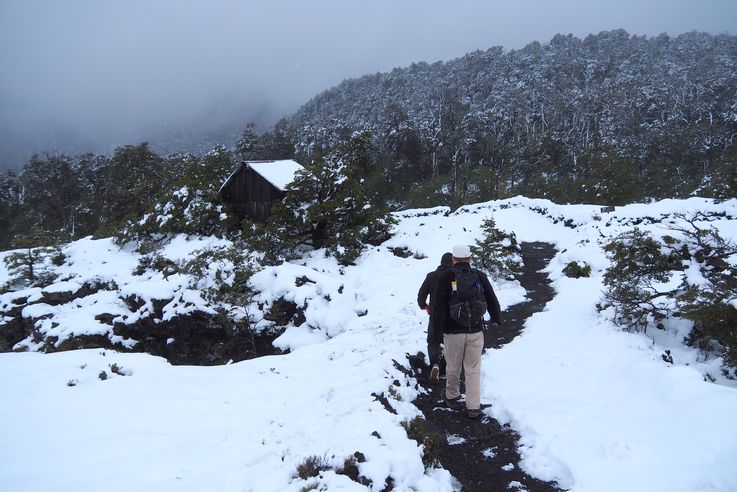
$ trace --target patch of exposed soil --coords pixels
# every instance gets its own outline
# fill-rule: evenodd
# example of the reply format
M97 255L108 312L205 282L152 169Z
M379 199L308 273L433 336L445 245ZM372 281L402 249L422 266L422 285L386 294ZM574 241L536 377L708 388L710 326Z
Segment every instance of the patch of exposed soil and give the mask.
M510 428L486 416L479 420L472 420L467 417L465 410L451 410L446 408L439 395L443 382L433 387L427 384L427 368L419 357L410 357L410 364L415 371L422 368L424 377L420 377L420 381L428 392L414 402L426 417L425 432L439 434L438 444L433 450L439 463L459 481L463 491L489 491L526 490L530 492L549 492L562 490L553 483L546 483L531 477L520 469L518 447L519 436ZM528 301L510 307L502 315L503 325L487 332L485 346L489 348L499 348L513 340L523 329L524 322L534 313L542 311L545 305L553 298L555 293L546 274L541 272L556 252L552 244L535 242L521 244L524 267L520 282L527 292Z

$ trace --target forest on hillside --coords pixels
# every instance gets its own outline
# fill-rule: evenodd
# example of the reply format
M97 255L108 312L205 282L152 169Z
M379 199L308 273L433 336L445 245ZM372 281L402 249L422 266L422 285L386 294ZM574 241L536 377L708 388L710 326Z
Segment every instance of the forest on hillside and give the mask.
M458 205L519 195L548 198L561 203L621 204L635 201L697 194L721 199L736 196L737 177L737 36L691 33L678 36L638 37L621 30L591 35L582 40L572 36L556 35L548 44L532 43L520 50L488 49L447 62L421 63L344 82L309 101L296 114L261 133L249 124L231 148L219 147L202 156L187 154L158 155L145 143L120 147L111 156L95 154L33 156L18 175L10 172L0 176L0 249L61 242L91 234L100 236L120 233L166 207L180 209L181 220L160 224L167 232L209 232L242 229L228 214L216 191L240 160L293 158L308 166L337 165L348 157L361 173L360 185L370 203L395 209L441 205Z
M735 149L737 130L737 36L698 33L650 38L616 30L579 39L571 35L556 35L548 44L532 43L520 50L506 51L497 47L444 63L417 63L410 66L347 81L322 93L302 107L291 120L302 148L321 147L330 135L339 135L356 129L372 131L382 151L389 157L384 160L383 176L393 194L405 197L414 190L430 205L438 202L465 203L520 194L545 197L564 202L620 203L651 197L656 198L717 193L737 161Z

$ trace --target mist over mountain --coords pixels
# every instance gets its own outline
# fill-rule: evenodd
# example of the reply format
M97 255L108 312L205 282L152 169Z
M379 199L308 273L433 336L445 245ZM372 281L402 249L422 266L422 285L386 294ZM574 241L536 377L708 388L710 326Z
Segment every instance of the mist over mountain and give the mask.
M272 125L279 118L285 115L285 108L277 107L273 102L262 100L250 102L219 101L186 118L157 118L147 121L127 122L123 116L118 124L100 129L84 128L64 121L49 121L42 124L43 130L39 133L37 124L21 125L0 120L0 169L11 169L17 171L25 165L33 154L57 154L74 155L90 152L111 155L116 148L126 145L148 142L153 150L163 155L172 153L185 152L201 155L219 145L232 146L248 123L254 123L258 129L264 129Z
M697 2L666 0L626 0L594 3L584 0L505 2L498 0L466 0L451 3L432 0L379 0L361 3L327 0L312 4L297 0L239 2L232 0L153 2L142 0L114 2L35 0L5 0L0 3L0 149L0 167L20 167L35 153L111 152L118 146L148 141L157 152L196 150L214 143L229 143L231 133L241 131L249 121L261 128L287 116L319 92L344 80L417 63L452 60L474 50L497 46L518 50L532 41L548 41L558 33L570 33L582 39L588 34L619 28L638 35L678 34L694 30L713 33L737 33L737 5L731 0Z

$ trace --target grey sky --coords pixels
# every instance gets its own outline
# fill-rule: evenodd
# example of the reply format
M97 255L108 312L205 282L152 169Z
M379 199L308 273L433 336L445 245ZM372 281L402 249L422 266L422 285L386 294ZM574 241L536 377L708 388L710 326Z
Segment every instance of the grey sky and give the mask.
M470 51L500 45L508 49L520 48L534 40L546 42L558 32L580 36L621 27L633 34L657 35L663 32L674 35L693 30L737 34L737 0L461 0L273 0L269 1L203 0L0 0L0 167L8 166L19 155L61 148L70 143L102 149L146 139L166 128L242 125L251 120L269 120L288 114L319 92L345 79L422 61L448 60Z

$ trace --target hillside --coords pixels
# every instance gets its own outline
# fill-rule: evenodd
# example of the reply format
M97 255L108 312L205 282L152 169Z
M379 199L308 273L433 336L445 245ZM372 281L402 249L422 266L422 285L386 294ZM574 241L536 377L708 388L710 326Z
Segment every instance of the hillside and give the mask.
M452 213L446 206L397 212L392 239L364 251L354 265L341 265L318 250L292 262L258 267L248 282L254 293L248 305L221 306L207 296L208 288L236 279L236 266L223 257L196 269L181 265L207 256L203 251L234 246L222 238L179 235L159 248L157 260L106 239L86 238L60 246L62 256L43 265L46 272L57 276L49 285L0 294L0 336L10 353L0 353L0 388L5 402L0 408L0 473L8 490L251 490L256 491L309 490L382 490L451 491L460 486L442 462L433 462L402 425L426 413L447 412L418 369L424 356L427 316L414 302L419 285L444 252L457 243L474 244L484 220L492 216L501 230L515 233L518 241L548 243L556 252L541 274L551 278L554 297L537 313L518 321L522 334L488 350L482 359L483 420L469 425L517 432L519 462L494 461L501 449L485 448L478 458L493 479L511 489L536 491L534 479L576 492L641 491L728 491L736 489L737 391L733 373L717 354L683 344L690 322L674 317L665 320L662 328L631 333L614 324L612 310L597 311L604 292L604 275L612 260L602 248L620 234L637 228L662 238L686 216L701 212L696 222L732 241L737 235L737 199L719 203L703 198L628 205L606 214L593 205L559 205L547 200L518 197L465 206ZM245 351L222 345L217 331L236 329L240 318L286 353L247 359ZM512 306L538 296L516 280L493 283L506 316ZM177 357L177 349L196 347L191 357L214 357L215 367L195 367ZM695 257L669 279L701 282ZM326 466L318 476L299 478L297 469L312 457ZM572 278L562 273L572 260L591 266L590 277ZM473 449L458 436L440 431L444 445ZM0 284L9 281L12 273L0 265ZM232 318L225 324L217 315L225 312ZM229 331L229 339L239 339L244 333ZM197 329L175 322L193 321Z
M474 52L454 60L429 64L424 62L347 81L320 94L303 106L291 120L302 148L320 147L325 141L351 130L371 130L380 148L391 156L383 172L392 189L405 189L411 183L442 176L450 194L485 199L512 196L518 193L569 202L624 203L643 197L685 196L697 188L710 193L723 165L735 163L734 136L737 126L737 37L692 32L672 38L664 34L654 38L635 36L618 29L581 38L559 34L546 44L534 42L519 50L506 51L499 47Z

